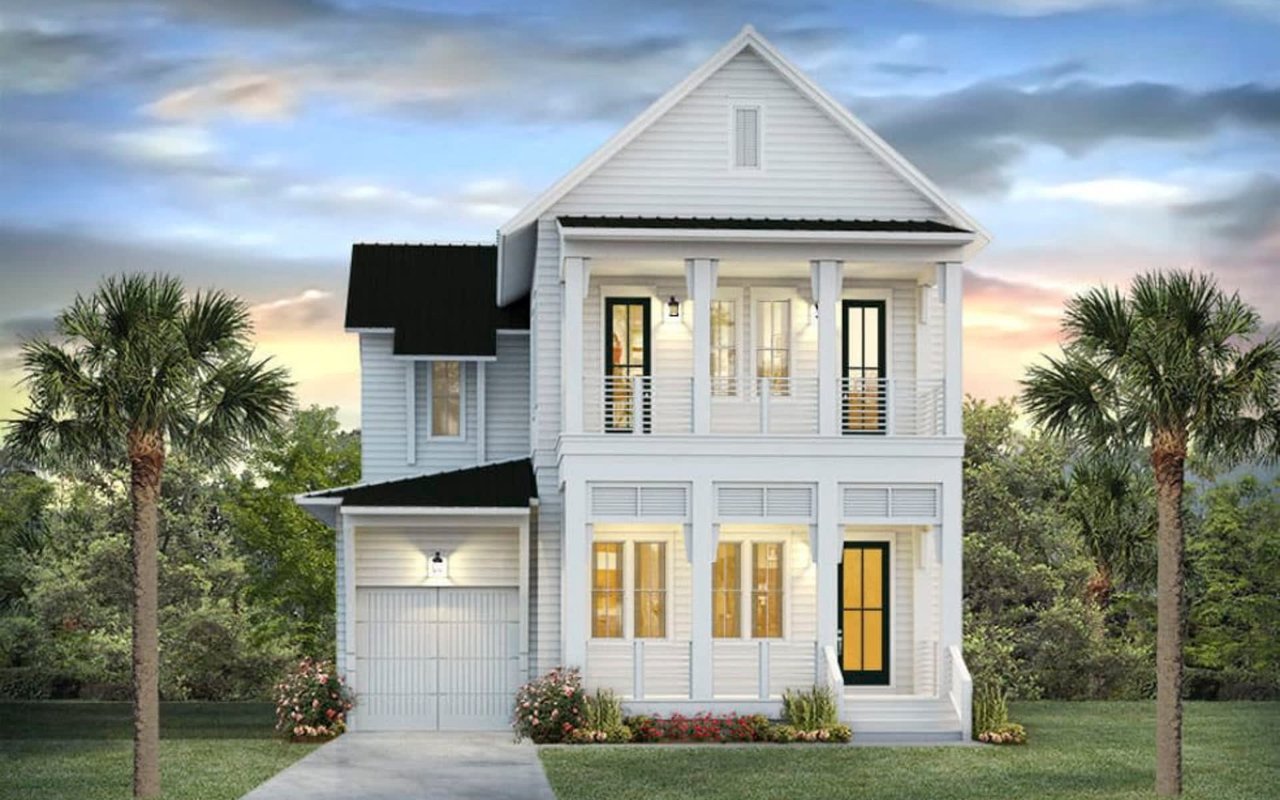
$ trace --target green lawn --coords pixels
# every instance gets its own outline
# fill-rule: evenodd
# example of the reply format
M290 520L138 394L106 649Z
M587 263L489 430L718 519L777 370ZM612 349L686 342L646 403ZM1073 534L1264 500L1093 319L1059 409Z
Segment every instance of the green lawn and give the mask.
M1150 703L1077 703L1043 702L1016 704L1010 713L1027 727L1032 741L1025 747L850 748L833 746L688 747L684 746L549 748L541 751L542 760L559 800L693 800L734 800L922 798L937 800L1046 798L1153 798L1154 773L1154 705ZM1280 797L1280 703L1191 703L1187 707L1185 737L1185 797L1191 800L1238 800Z
M131 797L132 742L131 711L128 703L53 701L45 702L0 702L0 799L67 798L77 800L124 800ZM269 703L162 703L161 763L163 796L169 800L226 800L238 797L311 750L315 746L289 744L272 736L273 715Z

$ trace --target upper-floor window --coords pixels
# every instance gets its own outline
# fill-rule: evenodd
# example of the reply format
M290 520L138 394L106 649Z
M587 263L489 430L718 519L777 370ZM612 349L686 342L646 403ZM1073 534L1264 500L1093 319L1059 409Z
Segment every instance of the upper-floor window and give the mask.
M735 168L756 169L761 166L761 110L759 106L734 106L733 111L733 164Z
M791 313L791 302L787 299L758 300L756 319L756 377L770 379L772 394L787 394L790 375Z
M714 300L711 304L711 390L714 395L735 395L738 371L737 356L737 303L732 300Z
M457 361L432 361L431 366L430 379L431 417L431 436L436 437L460 437L462 433L462 363Z

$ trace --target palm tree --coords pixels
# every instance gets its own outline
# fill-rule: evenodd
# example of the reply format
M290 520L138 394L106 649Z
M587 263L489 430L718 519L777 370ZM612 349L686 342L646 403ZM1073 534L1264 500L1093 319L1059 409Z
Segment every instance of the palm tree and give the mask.
M1135 278L1126 297L1118 289L1096 288L1069 300L1065 310L1063 355L1031 368L1024 382L1023 402L1033 420L1051 432L1076 439L1098 452L1135 447L1147 450L1154 476L1157 507L1157 793L1170 796L1181 793L1182 659L1184 589L1182 504L1185 462L1189 452L1231 463L1253 458L1272 461L1280 457L1280 340L1259 337L1260 316L1236 294L1224 294L1211 276L1175 271L1147 273Z
M244 302L213 290L188 297L180 280L172 276L135 274L106 279L90 297L80 296L56 318L58 342L37 338L23 343L21 358L30 405L12 421L6 444L18 455L45 466L90 463L129 464L132 508L134 748L133 790L136 798L159 795L159 733L157 579L158 504L167 450L176 449L211 462L226 461L275 426L293 405L287 371L252 357L250 316Z
M1067 511L1079 524L1084 547L1096 565L1096 574L1090 582L1089 592L1100 606L1106 607L1117 584L1148 586L1154 577L1154 544L1156 524L1154 492L1149 472L1131 451L1103 453L1089 452L1072 465L1068 486Z

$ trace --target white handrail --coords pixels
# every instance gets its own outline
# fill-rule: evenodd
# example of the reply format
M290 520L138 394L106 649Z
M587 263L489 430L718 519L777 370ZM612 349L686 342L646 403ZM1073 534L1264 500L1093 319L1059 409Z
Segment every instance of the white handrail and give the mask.
M948 655L950 663L950 678L951 684L949 696L960 723L962 737L967 741L972 737L972 678L965 662L959 645L951 645L948 649Z

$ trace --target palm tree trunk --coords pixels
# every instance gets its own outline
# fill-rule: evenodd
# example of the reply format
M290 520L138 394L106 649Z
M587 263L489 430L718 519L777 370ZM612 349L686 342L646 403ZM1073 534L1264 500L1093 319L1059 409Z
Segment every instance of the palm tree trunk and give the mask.
M159 433L130 433L129 440L129 455L131 471L132 531L132 552L134 595L132 649L134 696L134 756L133 793L136 798L156 798L160 793L159 754L158 637L158 590L157 577L158 505L165 454L163 439Z
M1152 460L1156 480L1158 565L1157 570L1157 634L1156 659L1157 681L1156 736L1156 791L1161 796L1178 796L1182 790L1182 744L1183 616L1184 596L1182 502L1186 448L1186 436L1180 432L1159 431L1153 439Z

